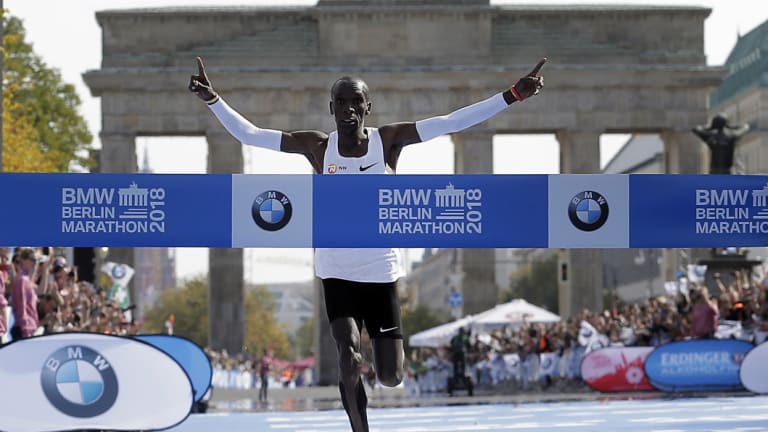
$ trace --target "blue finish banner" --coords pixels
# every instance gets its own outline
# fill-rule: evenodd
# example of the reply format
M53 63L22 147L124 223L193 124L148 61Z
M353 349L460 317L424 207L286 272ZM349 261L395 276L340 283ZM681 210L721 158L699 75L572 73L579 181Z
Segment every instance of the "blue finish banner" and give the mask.
M121 174L0 174L0 188L19 192L7 198L0 209L0 245L24 245L144 247L386 247L529 248L604 248L768 246L768 176L684 175L335 175L265 175L219 174L197 175Z
M768 246L768 176L710 175L631 175L630 180L630 247L689 247Z
M511 245L518 247L547 247L547 176L541 175L518 176L490 175L433 176L413 175L378 175L356 176L352 182L349 176L328 176L315 176L314 191L314 245L322 247L358 247L363 243L368 247L446 247L489 248Z
M0 244L7 245L100 246L133 247L174 246L196 246L227 247L231 246L231 223L229 217L231 205L231 175L87 174L1 174L0 179L0 190L15 192L6 200L0 213Z

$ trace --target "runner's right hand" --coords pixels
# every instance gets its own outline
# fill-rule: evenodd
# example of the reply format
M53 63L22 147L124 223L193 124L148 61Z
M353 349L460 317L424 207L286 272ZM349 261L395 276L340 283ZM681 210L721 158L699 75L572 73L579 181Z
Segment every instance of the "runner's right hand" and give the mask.
M198 56L196 60L198 68L198 74L191 76L189 85L188 87L191 92L195 93L198 97L207 102L211 102L217 99L217 94L214 90L208 78L203 65L202 59Z

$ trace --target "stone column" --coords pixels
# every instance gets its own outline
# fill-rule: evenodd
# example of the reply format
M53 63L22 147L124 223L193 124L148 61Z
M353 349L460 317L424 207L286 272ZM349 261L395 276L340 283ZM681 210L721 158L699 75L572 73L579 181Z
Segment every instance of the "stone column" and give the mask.
M602 249L569 249L560 251L558 267L560 271L559 278L559 314L564 317L568 317L585 308L595 311L602 311L603 304ZM584 130L557 131L556 135L560 145L560 170L562 174L593 174L600 173L600 150L599 145L600 131Z
M314 282L314 311L315 325L313 346L313 350L316 360L317 385L326 386L334 386L338 384L338 359L336 345L330 331L330 325L328 320L321 279L315 277Z
M101 132L100 137L102 148L99 155L99 172L106 173L133 173L138 171L135 140L135 133ZM120 248L110 247L106 256L97 249L96 275L100 275L100 268L103 262L110 261L127 265L135 269L134 248ZM129 286L129 291L132 303L136 297L134 291L134 285L132 282ZM95 276L97 282L100 276Z
M464 298L463 310L465 314L475 314L491 308L497 304L498 298L498 288L495 282L495 249L486 249L473 248L459 250L459 257L456 270L464 276L460 289ZM452 135L455 152L455 174L493 174L493 157L492 150L493 130L472 130Z
M706 146L689 130L666 130L661 133L660 137L664 145L665 167L665 173L670 174L700 174L706 172L704 162L706 158Z
M241 352L244 344L245 332L243 249L213 248L209 250L209 345L215 350L226 349L230 353ZM242 146L228 134L217 130L206 134L208 145L208 173L243 173Z
M707 172L708 151L706 145L702 142L689 130L666 130L661 133L660 137L664 145L664 169L666 174L701 174ZM678 271L687 272L687 264L695 264L698 259L708 258L708 249L685 249L669 248L663 250L663 259L662 278L667 281L676 280L675 276Z

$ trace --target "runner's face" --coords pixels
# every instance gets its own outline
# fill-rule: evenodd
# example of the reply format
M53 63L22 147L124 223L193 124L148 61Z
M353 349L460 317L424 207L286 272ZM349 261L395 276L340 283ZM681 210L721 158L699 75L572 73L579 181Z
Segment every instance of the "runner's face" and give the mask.
M337 130L349 133L357 131L364 127L364 119L370 112L371 105L363 91L362 85L358 82L345 82L340 83L336 86L332 95L331 108L331 112L334 116L337 126Z

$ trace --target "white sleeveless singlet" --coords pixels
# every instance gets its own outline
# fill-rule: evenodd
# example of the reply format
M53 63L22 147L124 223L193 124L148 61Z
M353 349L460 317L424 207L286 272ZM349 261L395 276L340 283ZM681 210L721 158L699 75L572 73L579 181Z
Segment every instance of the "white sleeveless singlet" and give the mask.
M335 278L359 282L367 282L382 283L393 282L404 275L404 269L401 250L393 248L315 248L315 273L320 279ZM358 175L373 174L388 174L385 163L381 138L376 128L366 128L369 139L367 154L361 157L344 157L339 154L337 132L333 132L329 135L327 148L324 156L323 175L354 174Z

